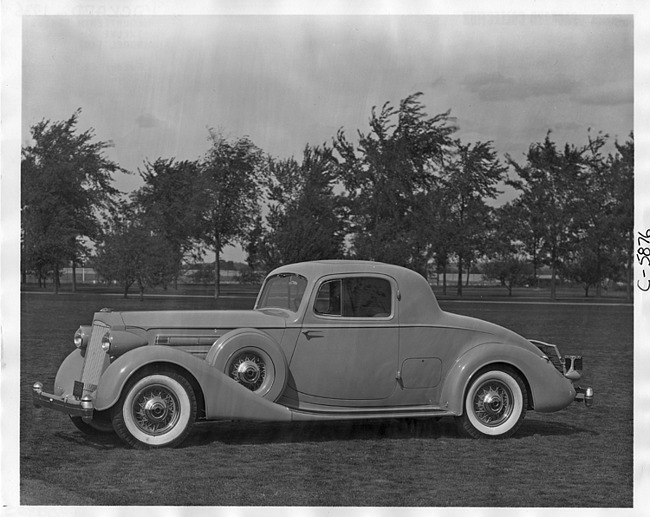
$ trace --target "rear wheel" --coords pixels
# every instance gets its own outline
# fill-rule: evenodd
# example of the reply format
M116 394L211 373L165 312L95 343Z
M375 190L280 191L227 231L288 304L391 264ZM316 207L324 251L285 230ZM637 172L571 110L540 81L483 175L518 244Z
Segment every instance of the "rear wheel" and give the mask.
M464 398L463 415L456 417L457 428L462 435L477 438L506 438L514 434L521 425L525 416L528 400L526 388L520 376L513 370L509 368L496 368L482 371L471 381Z
M145 373L138 376L128 383L112 412L112 421L116 432L122 439L135 448L145 449L149 448L172 447L179 445L191 431L197 412L197 403L195 394L188 380L181 375L171 371L156 373Z

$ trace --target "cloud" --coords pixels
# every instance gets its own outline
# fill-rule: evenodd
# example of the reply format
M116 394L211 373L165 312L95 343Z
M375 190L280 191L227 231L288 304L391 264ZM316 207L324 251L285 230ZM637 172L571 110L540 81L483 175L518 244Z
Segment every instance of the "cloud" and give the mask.
M575 100L581 104L593 106L618 106L634 103L634 92L632 83L630 82L619 84L612 83L582 90L577 93Z
M568 77L545 77L537 78L533 77L515 78L503 75L499 72L482 73L467 75L462 83L466 90L477 95L482 101L497 101L522 100L535 97L572 94L578 87L578 82Z
M158 118L154 115L149 113L144 113L136 118L136 123L139 128L149 129L150 128L158 128L164 126L164 122Z

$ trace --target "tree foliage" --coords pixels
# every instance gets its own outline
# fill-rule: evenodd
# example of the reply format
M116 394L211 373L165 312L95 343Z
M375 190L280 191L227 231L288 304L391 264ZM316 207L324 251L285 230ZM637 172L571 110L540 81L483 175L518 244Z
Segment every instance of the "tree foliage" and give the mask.
M177 264L172 245L164 236L151 231L146 218L142 218L137 206L122 203L119 211L115 212L102 241L98 246L92 264L101 277L110 282L114 281L123 287L125 299L131 286L137 285L142 300L145 289L161 285L165 288L177 273Z
M340 176L347 193L350 210L353 255L357 258L383 261L410 267L425 274L429 256L431 239L423 220L430 207L429 193L436 189L438 173L453 144L451 136L455 129L450 120L448 112L428 117L420 100L421 92L403 99L397 109L387 102L379 112L375 107L371 112L369 133L358 132L359 143L356 147L348 140L343 130L339 130L334 145L340 156Z
M201 169L197 161L177 161L173 159L159 158L153 162L145 161L143 169L139 171L145 185L131 195L132 203L137 206L141 224L166 243L174 277L180 273L185 258L197 258L197 241L201 234L202 214L200 208L200 199L203 193L200 182Z
M211 146L200 164L201 168L199 187L201 192L197 208L202 214L200 240L215 253L215 298L220 295L220 255L225 246L239 242L243 242L252 229L260 210L259 202L261 190L259 180L265 165L264 153L247 137L229 139L215 130L210 130Z
M503 179L506 169L497 158L491 142L477 142L473 144L466 144L456 141L457 152L450 163L446 165L443 174L444 194L442 198L448 218L445 224L449 226L447 233L448 243L446 248L457 256L458 274L457 293L462 295L462 274L465 263L470 264L485 252L486 240L492 208L487 204L487 200L496 198L498 192L498 183Z
M253 264L268 271L280 265L311 260L342 258L344 251L345 227L345 205L342 197L334 193L336 178L336 163L330 148L305 146L301 164L293 158L285 160L270 160L267 175L264 182L269 202L265 226L259 218L252 234L248 250Z
M21 165L21 208L23 267L25 271L33 271L40 277L53 275L57 288L60 269L70 263L74 266L89 253L87 239L97 239L101 233L101 215L114 204L119 193L112 185L113 173L125 171L114 162L106 157L104 151L111 146L111 142L95 141L94 128L78 133L77 126L81 110L76 110L69 119L62 121L43 120L31 127L32 144L23 147Z
M556 282L558 273L577 237L576 216L582 203L578 194L585 189L585 178L583 169L586 165L585 155L589 148L588 146L580 148L566 144L563 150L559 150L550 137L549 131L543 143L532 144L529 148L524 165L520 165L508 156L508 161L514 168L519 178L508 182L521 193L520 199L527 212L535 214L535 230L542 240L542 260L551 267L551 298L556 299Z

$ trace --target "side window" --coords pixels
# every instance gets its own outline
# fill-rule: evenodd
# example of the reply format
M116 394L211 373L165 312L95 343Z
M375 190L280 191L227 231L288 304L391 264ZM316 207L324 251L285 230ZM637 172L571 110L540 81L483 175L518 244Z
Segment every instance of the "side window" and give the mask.
M392 314L392 292L390 282L385 279L373 277L354 277L325 282L321 286L317 294L314 306L314 313L321 315L360 318L387 317Z
M318 291L314 307L314 312L321 315L338 316L342 316L341 305L341 280L335 280L323 283Z

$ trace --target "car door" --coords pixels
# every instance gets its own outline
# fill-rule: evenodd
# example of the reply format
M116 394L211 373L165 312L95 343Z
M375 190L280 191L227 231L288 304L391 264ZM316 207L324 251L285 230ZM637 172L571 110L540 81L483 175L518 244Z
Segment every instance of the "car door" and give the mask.
M336 277L327 277L317 284L309 303L291 362L292 383L297 392L333 404L332 400L377 400L389 397L395 389L397 365L399 353L399 333L396 296L397 289L393 279L382 275L343 275Z

